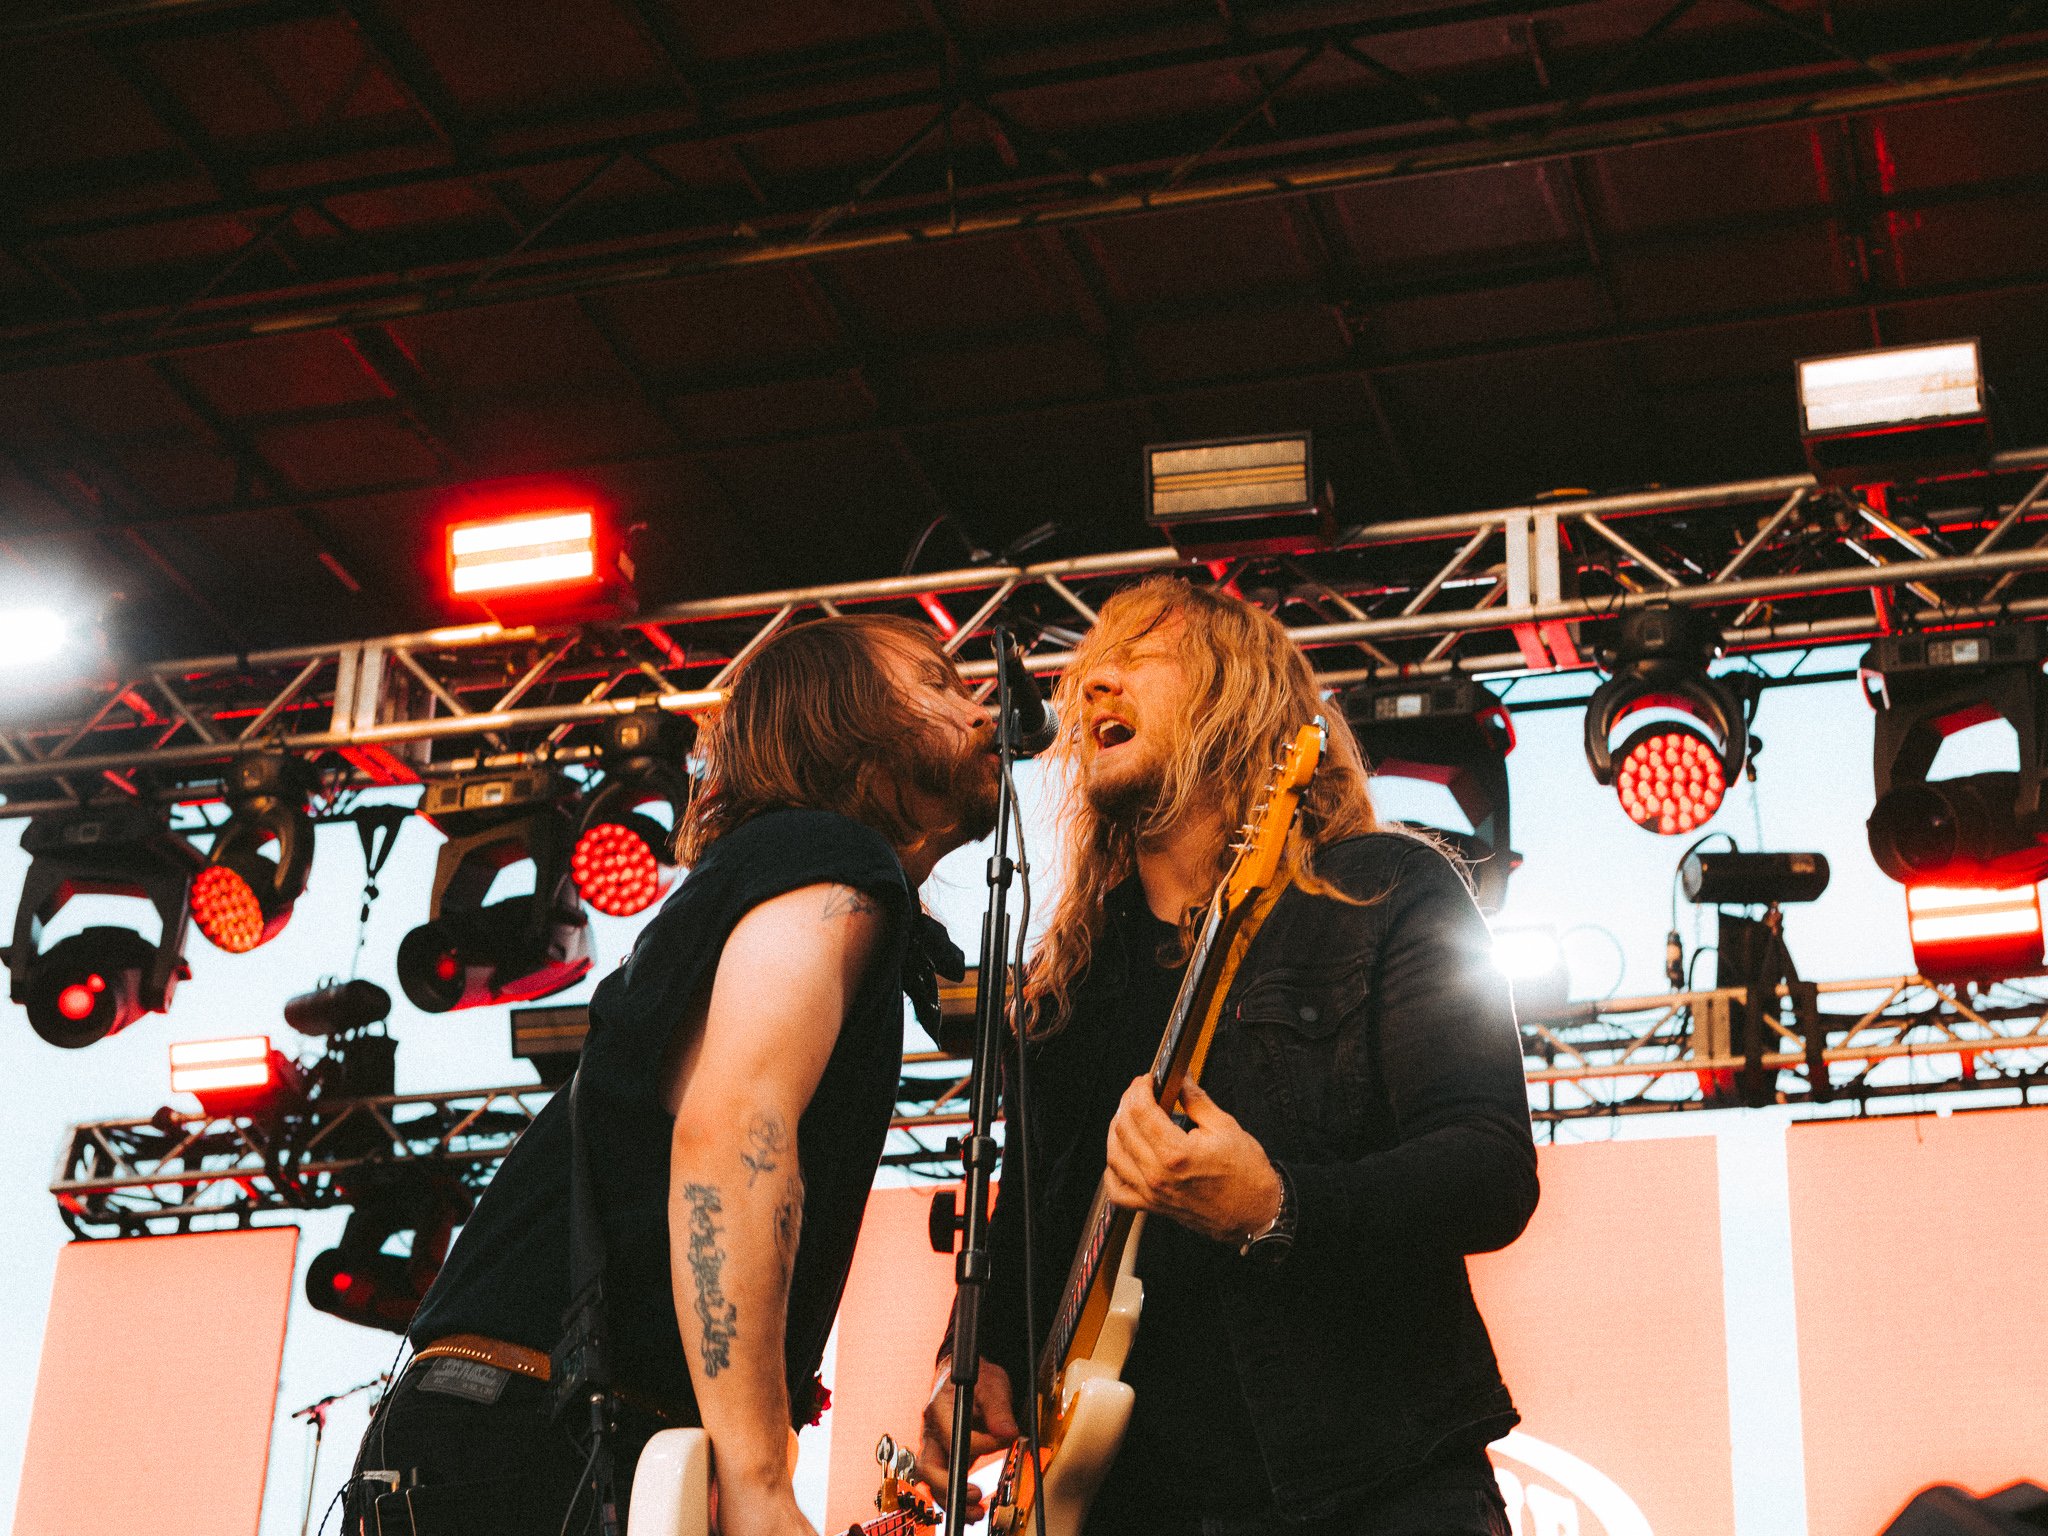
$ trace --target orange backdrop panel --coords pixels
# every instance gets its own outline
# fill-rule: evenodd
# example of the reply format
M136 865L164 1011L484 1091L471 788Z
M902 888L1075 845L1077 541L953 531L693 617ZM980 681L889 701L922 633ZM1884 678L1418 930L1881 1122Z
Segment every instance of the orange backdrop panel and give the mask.
M17 1504L13 1536L73 1536L80 1532L150 1531L155 1536L230 1536L258 1528L298 1234L294 1226L225 1233L72 1243L59 1253Z
M1810 1536L1871 1536L1917 1490L1932 1482L1957 1482L1982 1494L2021 1477L2048 1484L2048 1292L2041 1283L2048 1221L2048 1111L2034 1109L1793 1126L1788 1151Z
M944 1332L953 1297L953 1257L932 1251L926 1230L932 1187L926 1188L877 1188L870 1195L860 1240L841 1305L836 1350L825 1531L839 1531L873 1515L878 1469L872 1453L883 1432L915 1450L919 1442L922 1411L932 1386L935 1354Z
M1527 1232L1509 1249L1470 1261L1471 1275L1507 1380L1524 1418L1522 1432L1592 1467L1631 1499L1656 1536L1725 1536L1734 1523L1716 1148L1709 1136L1541 1148L1541 1204ZM1525 1482L1548 1484L1531 1496L1536 1529L1550 1529L1559 1495L1581 1499L1571 1527L1591 1536L1603 1527L1582 1479L1538 1477L1529 1465L1495 1455Z

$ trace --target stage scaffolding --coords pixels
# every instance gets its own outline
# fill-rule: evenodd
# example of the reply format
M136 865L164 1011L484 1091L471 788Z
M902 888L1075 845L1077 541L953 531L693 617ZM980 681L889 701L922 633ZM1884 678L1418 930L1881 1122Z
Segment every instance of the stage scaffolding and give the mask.
M2048 988L2018 980L1976 994L1911 975L1817 983L1813 1033L1803 1031L1782 987L1778 1010L1764 1009L1764 1048L1751 1057L1728 1050L1728 1021L1748 1000L1738 987L1571 1004L1554 1016L1524 1021L1523 1040L1532 1115L1555 1135L1560 1123L1627 1114L1687 1111L1748 1102L1805 1106L1816 1114L1913 1110L1921 1099L1975 1092L1981 1102L2024 1104L2035 1084L2048 1084ZM97 1238L229 1228L306 1210L344 1206L366 1181L412 1173L449 1175L478 1190L553 1090L533 1085L331 1101L294 1115L268 1118L159 1112L152 1118L88 1122L72 1127L51 1188L64 1220L78 1238ZM936 1051L908 1055L885 1163L936 1179L958 1178L958 1158L948 1142L966 1122L967 1064ZM1756 1072L1763 1091L1745 1095L1744 1070Z
M1364 679L1470 674L1494 677L1589 669L1616 614L1657 603L1714 609L1730 656L1868 640L1884 632L2048 617L2048 446L2001 453L1985 473L1863 496L1794 476L1596 496L1561 494L1509 508L1353 525L1322 550L1195 563L1168 546L1021 565L991 563L932 573L678 602L621 622L550 631L472 624L335 644L107 666L97 678L59 685L0 724L0 816L58 809L108 795L211 800L222 766L242 753L281 750L317 762L332 805L367 786L405 784L435 773L587 758L597 752L595 726L635 709L707 712L738 665L784 626L822 614L884 610L922 617L942 630L969 677L986 680L988 626L1001 617L1021 631L1033 672L1059 672L1108 593L1152 573L1179 572L1222 583L1274 609L1332 687Z

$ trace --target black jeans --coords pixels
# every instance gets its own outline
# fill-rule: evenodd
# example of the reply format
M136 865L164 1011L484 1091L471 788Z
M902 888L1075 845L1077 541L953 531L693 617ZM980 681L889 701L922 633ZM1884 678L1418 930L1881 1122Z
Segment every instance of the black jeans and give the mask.
M413 1363L381 1401L366 1431L344 1508L345 1536L556 1536L595 1527L585 1477L587 1445L548 1417L545 1385L531 1378L466 1360L445 1358ZM623 1426L616 1443L616 1469L622 1498L640 1450L657 1425L638 1422Z

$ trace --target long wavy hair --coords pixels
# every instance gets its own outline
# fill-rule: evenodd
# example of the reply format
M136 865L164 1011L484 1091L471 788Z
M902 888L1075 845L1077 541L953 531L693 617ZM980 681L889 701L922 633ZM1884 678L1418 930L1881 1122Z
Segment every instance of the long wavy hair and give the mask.
M1318 714L1327 726L1327 750L1306 794L1282 863L1288 879L1312 893L1352 899L1314 874L1310 861L1317 846L1377 829L1362 754L1340 710L1326 705L1306 658L1273 616L1233 596L1161 575L1112 596L1065 670L1053 696L1061 734L1046 759L1066 772L1060 815L1064 884L1031 962L1026 985L1026 1018L1032 1035L1051 1034L1066 1023L1074 987L1087 968L1103 928L1108 894L1134 873L1139 848L1190 817L1222 812L1215 859L1219 878L1227 866L1230 834L1248 815L1287 743ZM1183 626L1178 645L1188 684L1173 730L1160 796L1135 823L1111 820L1090 804L1079 774L1083 689L1091 670L1114 651L1175 620ZM1182 952L1189 946L1202 913L1189 912L1182 922Z
M905 783L936 785L928 746L931 729L885 670L879 648L894 644L919 661L953 676L953 664L924 625L884 614L826 617L791 628L769 640L736 674L730 697L703 738L705 771L676 834L677 861L693 866L713 841L768 810L798 808L832 810L867 825L900 850L921 834L902 802Z

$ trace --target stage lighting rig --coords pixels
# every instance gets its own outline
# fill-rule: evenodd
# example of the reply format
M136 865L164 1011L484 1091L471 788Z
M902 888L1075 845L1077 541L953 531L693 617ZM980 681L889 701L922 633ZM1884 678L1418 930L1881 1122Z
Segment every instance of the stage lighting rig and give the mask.
M1374 774L1438 783L1447 788L1472 827L1469 833L1453 828L1431 828L1456 847L1471 871L1482 911L1496 912L1504 902L1508 877L1518 860L1510 848L1510 794L1505 759L1516 743L1510 715L1492 692L1470 678L1454 677L1438 681L1364 684L1345 693L1340 703Z
M1620 642L1606 669L1611 673L1588 700L1584 732L1585 752L1597 782L1614 787L1624 810L1639 825L1664 836L1690 833L1713 817L1750 752L1748 722L1755 703L1755 681L1743 674L1731 679L1711 679L1706 668L1720 646L1719 628L1708 613L1654 606L1632 611L1622 619ZM1617 748L1614 742L1624 727L1630 727Z
M231 953L245 953L269 941L286 925L309 877L314 851L314 827L305 801L315 781L309 765L280 753L238 758L228 770L222 793L231 810L227 821L217 830L205 864L193 877L190 901L193 922L214 946Z
M1330 489L1316 485L1312 434L1305 432L1147 446L1145 519L1185 555L1196 557L1267 553L1304 553L1326 546L1334 534Z
M445 534L448 590L454 600L478 602L498 624L569 623L622 618L635 611L634 568L614 519L590 488L556 480L521 478L465 488L453 501Z
M1885 874L1903 884L2003 888L2031 885L2048 875L2048 822L2043 818L2042 789L2048 774L2048 709L2044 709L2043 640L2035 626L2007 626L1941 636L1909 635L1882 638L1864 657L1860 671L1865 696L1877 711L1873 751L1876 802L1866 824L1872 855ZM2019 770L1930 781L1927 776L1946 737L1996 718L2010 723L2018 740Z
M697 731L690 719L647 708L619 718L608 725L602 760L603 783L586 798L571 856L571 872L578 891L590 906L611 916L632 916L652 905L673 881L676 867L672 850L675 830L688 803L692 785L684 762ZM670 808L666 826L643 809L654 803Z
M312 1307L351 1323L402 1334L444 1263L452 1232L473 1208L473 1196L451 1176L384 1170L375 1187L347 1191L352 1207L339 1245L316 1256L306 1271L305 1294ZM396 1254L386 1250L401 1233L409 1237L408 1253Z
M1932 980L1986 982L2039 973L2044 957L2043 923L2037 886L2030 884L2008 889L1929 886L1911 886L1906 889L1909 934L1916 970Z
M1742 1065L1699 1072L1704 1098L1709 1105L1759 1105L1773 1101L1775 1078L1763 1059L1787 1033L1804 1041L1811 1094L1820 1101L1831 1097L1816 986L1801 979L1785 942L1782 905L1816 901L1828 887L1830 872L1827 860L1819 853L1691 852L1680 865L1679 881L1689 902L1717 908L1716 989L1731 994L1727 1002L1711 1002L1694 1013L1693 1050L1704 1059L1740 1057ZM1761 919L1728 909L1763 906ZM1783 1019L1788 1005L1792 1016L1789 1029Z
M398 979L407 997L421 1010L434 1013L545 997L576 983L589 971L592 957L589 923L569 869L573 826L567 807L569 789L552 770L533 770L446 778L429 782L420 811L447 835L438 856L427 922L407 934L397 954ZM499 871L525 860L534 865L534 892L485 903Z
M171 1091L192 1093L208 1116L276 1116L306 1104L305 1082L296 1065L273 1047L267 1035L172 1043L169 1049Z
M64 1048L80 1048L127 1027L145 1014L167 1010L177 981L189 974L182 955L188 917L188 887L201 856L168 829L168 810L130 802L88 811L68 811L33 817L20 843L32 859L20 896L11 945L4 951L12 999L26 1008L32 1026L44 1040ZM41 950L44 931L71 898L86 893L144 898L155 908L161 929L154 945L130 929L95 925Z
M1993 449L1978 343L1972 339L1938 344L1884 349L1805 360L1797 364L1803 446L1812 470L1825 485L1863 485L1982 467Z

